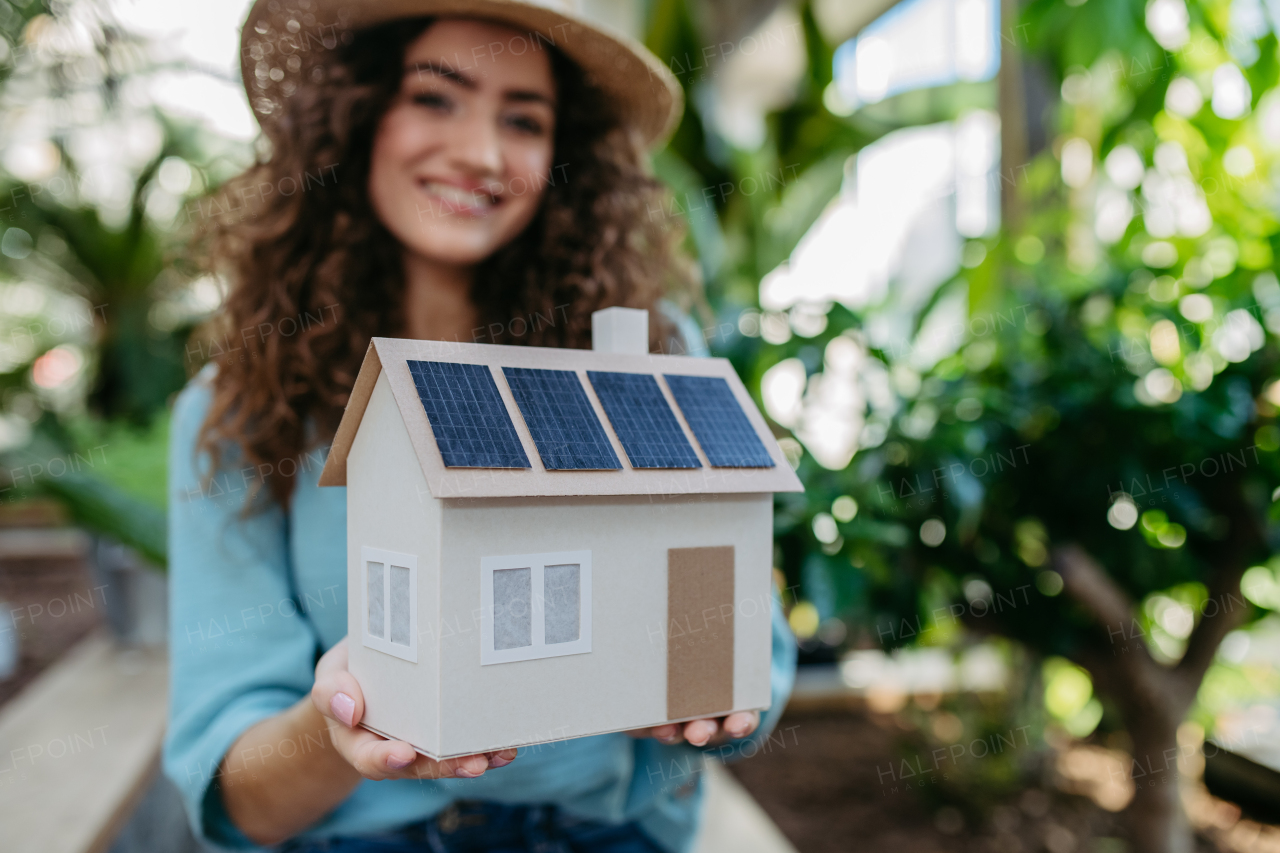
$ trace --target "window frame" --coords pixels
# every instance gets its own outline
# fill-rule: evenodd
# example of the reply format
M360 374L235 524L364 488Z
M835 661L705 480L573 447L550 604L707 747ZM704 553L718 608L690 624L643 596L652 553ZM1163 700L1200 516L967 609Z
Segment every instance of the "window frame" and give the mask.
M591 617L592 613L591 550L482 557L481 563L481 666L588 653L592 650ZM495 571L525 568L531 570L531 645L512 649L494 649L494 602L493 575ZM545 641L545 567L550 566L576 564L579 568L579 636L576 641L548 645Z
M418 561L416 555L365 546L361 546L361 619L363 644L367 647L416 664L418 660ZM409 638L410 642L407 646L391 642L391 570L392 566L409 569ZM385 636L380 637L370 633L368 585L369 563L383 564L383 617Z

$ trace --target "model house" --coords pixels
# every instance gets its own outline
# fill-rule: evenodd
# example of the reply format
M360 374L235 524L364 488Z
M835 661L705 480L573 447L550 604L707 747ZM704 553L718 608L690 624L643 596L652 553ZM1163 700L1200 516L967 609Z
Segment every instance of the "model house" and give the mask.
M595 315L593 351L374 338L319 482L347 488L350 668L365 693L367 727L439 758L762 708L770 703L772 520L773 493L802 487L749 395L726 360L649 354L646 312L612 308Z

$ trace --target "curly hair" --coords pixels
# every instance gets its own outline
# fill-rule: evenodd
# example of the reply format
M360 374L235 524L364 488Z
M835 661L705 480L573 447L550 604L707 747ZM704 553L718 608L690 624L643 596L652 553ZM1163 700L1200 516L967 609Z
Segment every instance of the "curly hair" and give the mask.
M286 507L296 483L281 464L332 438L372 336L402 336L404 284L400 245L376 217L366 192L374 133L402 84L404 51L432 22L423 18L397 21L361 31L286 102L272 127L269 148L248 170L219 189L199 242L207 266L227 278L231 288L221 313L205 333L235 342L218 355L211 408L201 431L198 450L209 453L215 472L232 449L238 464L272 472L251 490L255 499L265 493ZM536 216L520 235L476 267L471 298L489 331L485 342L589 348L592 311L616 305L649 309L654 344L672 333L669 322L653 308L666 292L691 297L697 277L680 250L682 232L652 210L665 210L666 189L645 170L642 150L599 90L591 85L576 64L548 45L558 99L553 168ZM261 192L261 187L282 187L306 184L304 192Z

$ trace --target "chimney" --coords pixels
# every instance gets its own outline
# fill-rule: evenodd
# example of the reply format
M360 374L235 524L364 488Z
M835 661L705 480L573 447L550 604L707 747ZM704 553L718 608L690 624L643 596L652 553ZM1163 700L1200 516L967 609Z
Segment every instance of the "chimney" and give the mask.
M640 309L613 307L593 312L592 319L593 351L641 355L649 353L648 311Z

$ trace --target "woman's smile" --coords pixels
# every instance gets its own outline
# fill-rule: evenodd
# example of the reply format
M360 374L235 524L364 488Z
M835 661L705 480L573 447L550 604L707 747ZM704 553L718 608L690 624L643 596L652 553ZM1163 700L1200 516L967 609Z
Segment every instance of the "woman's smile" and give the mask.
M422 177L415 182L422 193L435 203L441 213L469 217L480 217L488 215L504 201L501 182L494 182L482 185L457 180L453 181L438 178Z

